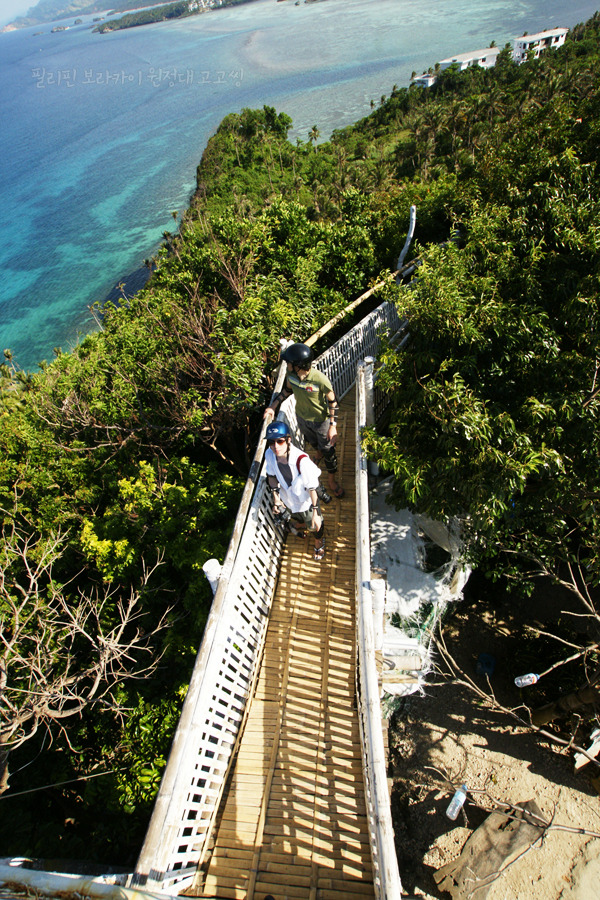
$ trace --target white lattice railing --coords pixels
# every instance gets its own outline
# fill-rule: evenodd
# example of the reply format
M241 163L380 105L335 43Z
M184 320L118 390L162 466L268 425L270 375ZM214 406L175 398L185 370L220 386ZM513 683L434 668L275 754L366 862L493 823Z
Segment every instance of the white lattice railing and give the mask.
M356 374L356 367L359 361L367 357L376 355L380 345L383 332L387 331L392 335L398 332L406 322L400 318L396 306L387 302L382 304L360 322L319 357L318 364L319 370L327 374L334 388L337 397L341 399L354 385Z
M282 544L281 533L273 521L261 470L264 444L264 425L252 466L182 712L148 830L131 884L176 894L189 885L205 852L259 660L274 590ZM376 354L383 331L396 332L402 324L394 305L385 302L318 358L318 368L330 378L337 396L341 398L354 384L357 361ZM296 421L292 401L287 400L284 408L291 425ZM278 381L280 386L284 373L282 365Z
M372 363L358 365L356 381L356 580L357 662L356 679L366 804L369 823L369 834L373 866L375 894L379 900L397 900L401 895L401 884L396 855L387 781L387 764L383 739L373 611L373 597L371 585L371 565L367 460L361 448L361 430L372 421L374 416L372 391L367 391L367 383L372 381Z

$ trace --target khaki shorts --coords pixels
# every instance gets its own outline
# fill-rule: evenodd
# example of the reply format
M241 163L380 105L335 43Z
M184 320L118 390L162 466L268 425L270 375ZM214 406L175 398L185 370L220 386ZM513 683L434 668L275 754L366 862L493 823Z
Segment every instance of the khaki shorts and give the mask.
M307 508L309 509L299 512L292 513L292 519L297 522L301 523L307 530L312 531L311 525L312 521L312 507ZM322 517L321 509L319 504L319 515Z

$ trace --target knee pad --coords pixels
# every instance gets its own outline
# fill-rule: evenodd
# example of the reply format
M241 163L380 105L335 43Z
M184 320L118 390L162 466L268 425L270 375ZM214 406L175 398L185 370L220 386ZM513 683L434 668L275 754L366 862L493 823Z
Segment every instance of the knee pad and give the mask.
M327 472L333 474L337 472L338 464L337 456L335 446L333 446L323 452L323 457L325 465Z

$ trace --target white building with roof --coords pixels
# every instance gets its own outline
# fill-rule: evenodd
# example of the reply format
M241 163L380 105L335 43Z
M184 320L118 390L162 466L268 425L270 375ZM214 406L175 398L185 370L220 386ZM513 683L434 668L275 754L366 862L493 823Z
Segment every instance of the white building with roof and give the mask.
M520 63L526 60L532 50L536 59L545 49L556 49L564 44L569 29L565 27L558 27L533 34L526 34L514 39L512 56L514 61ZM441 61L436 66L436 71L442 71L454 65L461 71L475 65L485 68L492 68L496 63L500 48L493 46L480 50L459 54ZM437 76L429 72L412 78L412 83L424 87L430 87L437 81Z
M468 53L458 54L454 57L441 60L439 64L441 70L446 69L453 65L457 65L461 71L473 65L477 65L483 68L489 68L495 65L497 57L500 51L499 47L488 47L488 48Z
M535 34L525 34L519 37L514 40L513 58L519 63L526 60L530 51L534 51L534 57L538 58L540 54L547 49L555 49L563 45L569 29L565 27L558 27L553 29L548 29Z
M410 83L420 86L428 88L432 86L437 80L437 76L431 73L423 73L422 75L413 77Z

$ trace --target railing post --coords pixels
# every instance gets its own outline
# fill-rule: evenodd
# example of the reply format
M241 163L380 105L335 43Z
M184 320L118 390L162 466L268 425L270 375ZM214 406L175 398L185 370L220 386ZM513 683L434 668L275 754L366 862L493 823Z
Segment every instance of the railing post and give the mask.
M214 596L216 593L222 570L222 566L218 559L214 558L210 558L202 567L205 575L211 587Z
M368 478L366 460L361 448L361 432L366 423L365 362L360 362L357 368L356 387L356 548L357 684L366 797L373 864L375 893L378 900L398 900L401 895L401 883L395 847L387 779L387 769L382 730L378 675L375 656L376 644L373 609L374 603L370 545Z
M373 427L375 423L374 369L375 359L371 355L364 358L363 369L365 398L365 423L366 427ZM369 472L373 477L377 477L379 473L379 468L376 462L370 460L368 463Z
M364 378L365 400L365 425L370 428L375 424L374 403L374 365L375 359L371 356L366 356L363 364Z

